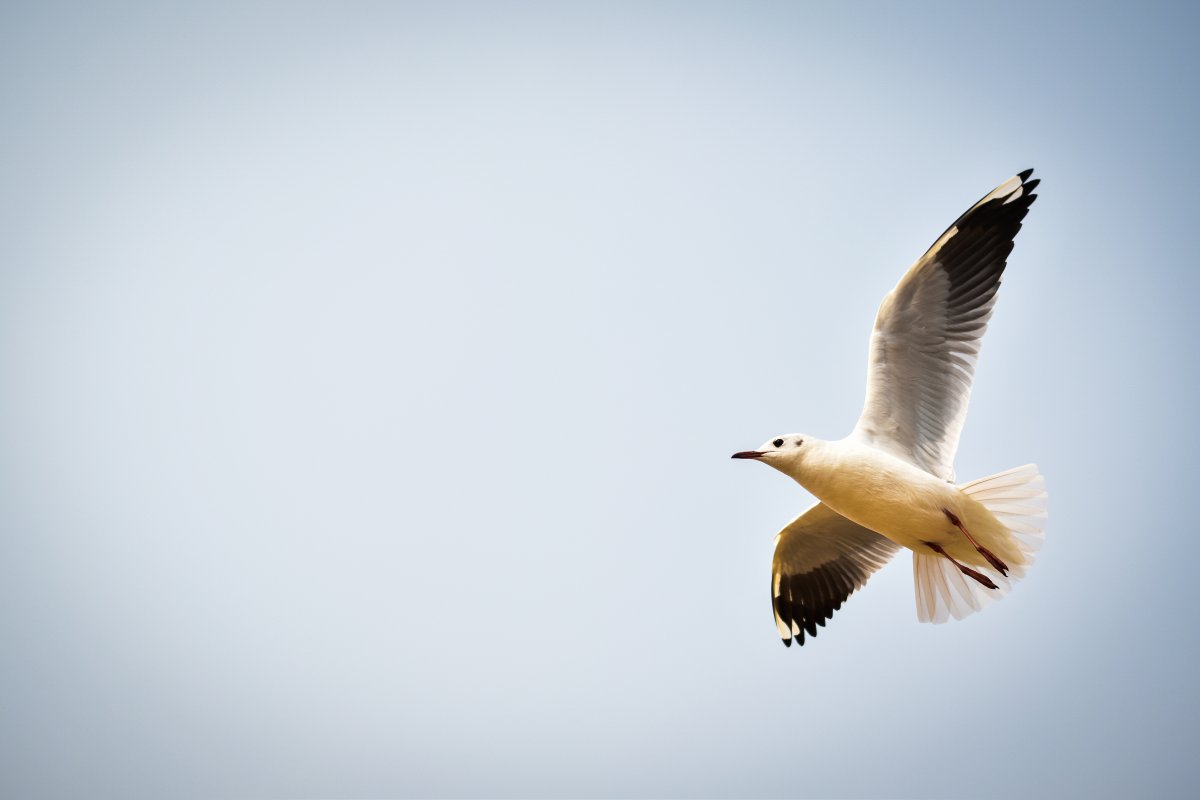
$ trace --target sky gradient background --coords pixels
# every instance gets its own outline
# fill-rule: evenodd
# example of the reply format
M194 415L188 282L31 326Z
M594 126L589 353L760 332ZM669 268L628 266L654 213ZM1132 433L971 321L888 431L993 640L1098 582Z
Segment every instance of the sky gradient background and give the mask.
M1198 98L1197 12L1184 4L474 3L4 5L0 17L0 794L7 796L1185 796L1199 793L1194 495L1197 482ZM1051 490L1048 541L1037 565L1008 598L960 624L917 624L909 556L902 553L800 650L780 646L767 602L772 535L811 501L781 474L728 456L792 429L837 439L861 411L868 332L878 303L907 267L959 213L1009 175L1032 165L1044 182L1017 244L984 349L957 466L963 480L1036 460Z

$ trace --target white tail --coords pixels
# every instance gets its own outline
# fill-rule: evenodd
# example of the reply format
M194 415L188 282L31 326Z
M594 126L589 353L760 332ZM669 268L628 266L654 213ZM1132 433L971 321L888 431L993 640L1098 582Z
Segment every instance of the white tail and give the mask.
M940 555L914 552L914 574L918 620L924 622L942 623L953 617L960 620L1010 592L1012 582L1023 577L1044 539L1044 529L1047 517L1045 483L1036 466L1031 464L1015 468L961 485L960 489L989 510L1005 526L1024 558L1024 564L1010 564L1008 578L992 568L977 568L997 585L999 589L989 589L962 574L950 560Z

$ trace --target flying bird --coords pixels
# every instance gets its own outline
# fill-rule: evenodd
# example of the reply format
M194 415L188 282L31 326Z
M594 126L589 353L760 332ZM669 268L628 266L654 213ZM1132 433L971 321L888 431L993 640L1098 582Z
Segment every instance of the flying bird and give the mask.
M1036 196L1037 181L1027 169L1004 182L963 213L904 275L879 308L870 341L866 404L854 430L842 440L824 441L801 433L775 437L756 450L735 453L732 458L760 460L795 480L820 501L787 525L776 537L770 588L776 625L784 644L802 643L902 547L912 550L917 619L937 623L971 614L1007 592L1025 574L1043 540L1047 492L1037 465L1025 465L960 485L955 483L953 463L965 417L979 350L1014 239Z

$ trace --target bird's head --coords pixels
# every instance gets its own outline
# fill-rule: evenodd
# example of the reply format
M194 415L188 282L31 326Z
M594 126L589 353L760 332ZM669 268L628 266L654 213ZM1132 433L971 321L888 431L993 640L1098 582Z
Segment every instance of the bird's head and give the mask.
M803 434L792 433L773 438L755 450L738 452L732 455L733 459L751 459L761 461L788 475L795 476L799 471L807 455L811 453L818 441Z

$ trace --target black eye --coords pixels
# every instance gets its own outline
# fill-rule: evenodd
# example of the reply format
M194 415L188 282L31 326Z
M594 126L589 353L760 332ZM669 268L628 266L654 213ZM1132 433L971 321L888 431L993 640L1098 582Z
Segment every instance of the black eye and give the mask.
M774 447L778 448L783 446L781 445L785 444L783 439L777 439L772 442Z

